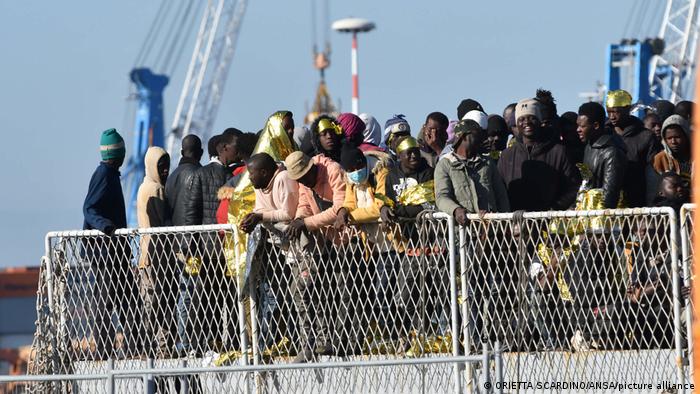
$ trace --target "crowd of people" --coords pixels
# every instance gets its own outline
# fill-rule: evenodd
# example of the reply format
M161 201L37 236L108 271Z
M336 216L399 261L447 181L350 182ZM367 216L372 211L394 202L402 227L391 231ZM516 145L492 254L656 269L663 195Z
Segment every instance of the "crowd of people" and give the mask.
M390 295L389 283L412 283L413 261L396 257L397 270L375 256L400 255L382 223L402 223L430 210L448 213L460 226L469 223L468 215L501 212L669 206L677 211L689 198L689 182L693 168L690 141L692 102L657 101L647 108L643 119L632 114L634 104L628 91L609 91L603 105L595 102L583 103L576 112L559 113L551 92L539 89L534 96L506 106L502 114L488 114L477 100L465 99L457 105L457 121L440 112L429 113L416 135L403 115L393 115L382 128L373 116L366 114L319 115L309 127L296 127L291 111L278 111L267 120L279 126L280 135L273 136L285 149L267 149L258 142L271 137L266 129L250 134L231 127L207 141L208 165L199 165L204 152L201 139L194 134L182 138L181 160L170 174L170 156L160 147L150 147L145 157L145 177L137 195L138 227L185 226L231 223L231 206L236 204L242 184L248 181L254 190L254 208L234 224L247 234L262 229L281 244L292 241L300 246L282 254L291 266L290 285L299 333L299 362L308 361L314 354L335 354L337 350L323 319L313 319L311 293L320 258L310 255L311 232L327 228L338 235L350 224L363 226L363 242L371 243L376 253L367 255L367 263L375 272L371 295L374 306L384 318L398 310L391 305L411 305L412 293ZM144 321L153 323L149 329L159 346L174 346L187 352L191 346L186 335L193 305L204 302L190 299L198 283L197 272L210 270L211 261L196 261L186 249L172 251L181 264L179 277L164 281L164 271L156 267L154 248L162 248L153 235L142 235L139 272ZM126 226L126 213L118 171L125 157L124 141L115 129L102 133L100 148L102 161L93 175L84 204L84 229L96 229L108 235ZM114 297L133 302L133 297L120 295L114 282L133 279L104 264L101 278ZM542 287L550 286L555 277L552 267L533 261L533 280ZM628 291L630 300L638 300L649 291L644 280L636 279ZM165 303L177 305L177 321L165 323L157 305ZM416 329L411 317L392 324ZM653 273L634 271L635 278L648 277ZM159 288L160 284L174 282L171 289ZM128 324L126 313L119 313L123 324ZM221 248L212 244L201 248Z

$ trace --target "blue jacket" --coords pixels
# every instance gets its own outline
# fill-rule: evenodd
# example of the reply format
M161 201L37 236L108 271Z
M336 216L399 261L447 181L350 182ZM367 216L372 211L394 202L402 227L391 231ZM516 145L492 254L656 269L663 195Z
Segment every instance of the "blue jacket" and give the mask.
M120 179L120 174L118 170L110 167L104 163L100 163L91 178L88 191L83 206L84 221L83 230L97 229L103 232L109 227L115 229L126 228L126 213L125 206Z

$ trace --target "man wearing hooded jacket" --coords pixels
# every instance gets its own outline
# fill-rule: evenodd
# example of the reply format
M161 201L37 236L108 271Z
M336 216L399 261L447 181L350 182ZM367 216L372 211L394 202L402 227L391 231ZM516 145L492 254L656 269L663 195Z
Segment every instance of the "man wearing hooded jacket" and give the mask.
M172 327L169 323L174 320L172 314L174 307L174 277L173 267L167 259L163 258L163 247L165 239L159 240L164 234L142 234L140 241L140 247L139 269L141 280L140 287L142 299L144 303L144 319L147 332L145 336L147 343L146 349L153 358L156 349L162 352L161 356L168 357L169 345L174 345L174 337ZM160 147L150 147L145 156L145 175L137 195L137 215L139 228L145 228L165 226L168 219L168 211L165 196L165 184L169 173L170 159L168 153ZM156 343L159 349L153 348Z
M534 211L565 210L572 206L575 201L580 181L580 173L569 160L564 146L552 140L542 133L540 105L536 100L526 99L519 102L516 107L516 122L520 135L512 146L503 151L498 163L498 170L506 185L511 209L516 210Z

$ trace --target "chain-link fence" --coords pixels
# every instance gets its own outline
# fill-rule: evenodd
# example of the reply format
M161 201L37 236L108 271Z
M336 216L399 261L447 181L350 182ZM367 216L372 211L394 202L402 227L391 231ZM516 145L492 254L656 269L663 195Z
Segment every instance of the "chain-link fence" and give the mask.
M304 234L300 239L287 239L284 225L258 226L246 240L243 268L232 263L242 260L234 226L220 226L123 230L110 237L94 231L48 233L37 304L40 315L30 373L104 373L111 359L116 370L145 368L152 359L156 368L173 368L186 359L190 367L256 364L263 367L302 363L315 365L333 360L356 362L434 358L437 363L416 368L385 366L364 374L353 368L330 371L320 380L316 370L254 373L255 387L269 391L324 392L362 383L397 392L403 383L419 381L432 392L459 392L472 387L496 370L438 362L442 358L467 354L475 355L503 344L506 380L540 382L568 381L682 382L688 379L686 365L691 317L687 294L690 284L686 239L693 225L685 219L679 236L676 215L670 208L650 209L471 215L465 226L456 226L446 214L427 214L415 220L389 224L371 223Z
M466 295L462 308L462 338L471 346L498 340L504 344L505 380L539 382L566 381L605 381L658 383L664 381L683 382L686 378L684 364L687 342L685 312L688 289L683 281L680 263L680 243L674 211L662 208L612 211L564 212L487 215L483 220L473 214L466 226L460 229L461 283Z

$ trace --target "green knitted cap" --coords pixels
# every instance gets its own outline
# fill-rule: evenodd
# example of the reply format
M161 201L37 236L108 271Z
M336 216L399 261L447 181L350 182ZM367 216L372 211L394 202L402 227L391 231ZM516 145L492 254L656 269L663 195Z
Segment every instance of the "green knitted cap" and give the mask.
M100 143L100 151L102 160L119 159L123 159L126 153L124 141L120 134L113 128L111 128L102 132Z

